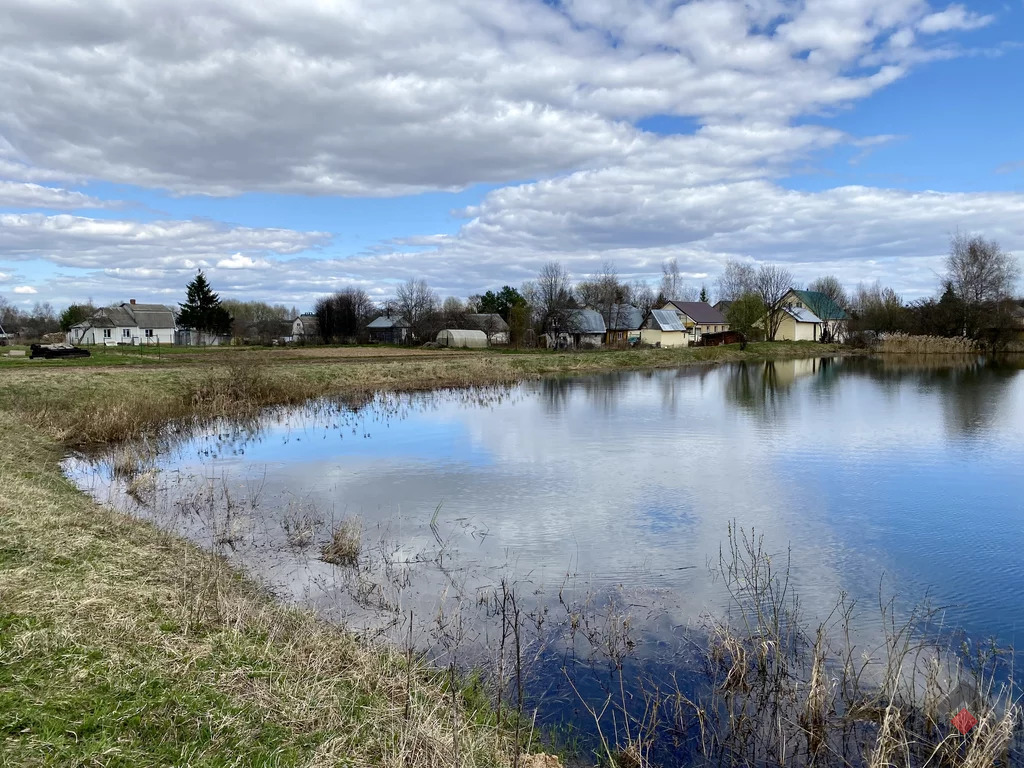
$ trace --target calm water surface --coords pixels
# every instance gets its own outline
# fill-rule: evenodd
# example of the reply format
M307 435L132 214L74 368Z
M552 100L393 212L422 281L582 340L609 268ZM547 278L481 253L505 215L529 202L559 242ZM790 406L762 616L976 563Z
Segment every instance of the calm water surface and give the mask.
M155 491L134 502L102 457L68 461L70 475L96 495L224 552L287 596L313 605L327 614L369 627L381 614L365 607L375 601L399 615L429 616L455 594L472 599L507 578L535 605L557 606L560 594L604 600L613 595L631 610L637 630L656 645L670 643L704 614L723 610L728 599L708 568L717 563L730 521L764 535L767 547L780 558L791 555L793 580L808 616L824 616L842 590L867 604L876 603L880 585L906 607L927 596L972 636L1012 643L1024 636L1024 380L1018 365L942 360L816 359L544 380L506 389L379 397L358 407L322 403L269 413L255 425L223 424L161 445ZM335 523L349 516L361 521L364 556L361 606L352 602L352 578L317 557ZM310 546L289 546L285 525L309 522ZM871 611L864 611L862 630L871 633Z

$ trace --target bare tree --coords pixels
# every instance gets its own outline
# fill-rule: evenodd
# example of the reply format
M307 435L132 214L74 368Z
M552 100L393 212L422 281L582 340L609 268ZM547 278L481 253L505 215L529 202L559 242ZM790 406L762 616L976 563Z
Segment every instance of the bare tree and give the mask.
M568 324L569 312L575 302L569 274L559 262L552 261L542 267L535 282L524 285L523 294L533 308L540 332L545 332L552 324L564 330Z
M677 259L673 258L664 262L662 268L661 295L668 300L695 301L698 293L691 287L686 285L679 269Z
M733 301L748 293L757 293L756 284L757 272L753 265L730 259L726 261L725 267L717 282L718 292L717 299L722 300Z
M395 308L398 314L408 322L412 336L417 339L429 331L436 318L439 303L437 295L423 279L411 279L399 286L396 291Z
M828 306L829 303L846 313L850 305L848 297L842 284L837 277L830 275L818 278L808 286L808 290L822 294L829 302L821 302L822 306L810 306L811 311L818 315L822 322L822 341L835 341L839 336L839 332L845 321L841 317L837 317L833 308Z
M456 297L449 296L442 302L441 311L442 322L445 327L451 329L464 328L466 324L467 305L463 301Z
M576 286L576 294L581 304L594 309L600 313L607 324L613 321L612 315L615 305L625 302L628 289L620 283L617 271L613 263L605 261L601 270L589 280L581 281Z
M963 307L963 335L974 335L979 329L984 311L1010 297L1020 273L1019 265L1012 255L1002 250L998 242L980 237L958 233L951 238L949 254L946 259L947 280Z
M877 281L872 285L867 286L862 283L858 285L850 305L854 317L853 326L856 331L872 331L880 333L889 333L901 330L905 327L907 310L901 297L892 288L884 287Z
M628 302L639 309L645 318L654 305L657 298L653 289L648 283L638 280L629 286L629 295Z
M785 296L791 288L792 276L788 270L774 265L767 264L761 266L756 274L754 290L761 300L765 312L764 323L766 338L774 342L783 318L782 304Z

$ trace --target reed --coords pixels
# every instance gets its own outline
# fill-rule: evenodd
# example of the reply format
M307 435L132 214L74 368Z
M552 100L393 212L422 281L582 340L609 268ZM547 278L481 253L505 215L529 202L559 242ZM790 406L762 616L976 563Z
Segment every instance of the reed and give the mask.
M978 345L974 340L963 337L945 337L892 333L879 336L879 343L875 351L885 354L973 354L979 351Z

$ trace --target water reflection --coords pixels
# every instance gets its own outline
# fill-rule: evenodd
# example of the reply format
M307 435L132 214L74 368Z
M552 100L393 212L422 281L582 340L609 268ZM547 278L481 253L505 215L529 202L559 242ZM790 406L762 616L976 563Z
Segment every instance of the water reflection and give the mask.
M383 615L431 617L453 600L466 607L507 579L519 584L529 611L584 599L605 606L616 594L635 609L638 636L663 659L682 652L685 632L728 601L710 573L730 521L763 532L771 553L793 552L792 584L811 619L826 616L841 591L869 603L877 598L881 574L908 605L930 592L971 633L1012 643L1024 622L1024 605L1017 596L1024 579L1024 440L1024 382L1019 365L981 360L836 359L826 358L549 379L513 387L328 401L269 412L256 423L218 423L195 434L168 434L156 448L154 492L131 495L126 481L112 479L110 460L70 462L71 476L91 491L223 552L271 583L281 593L369 630ZM362 522L365 569L353 575L321 561L317 553L336 523L350 516ZM878 629L866 617L857 630L869 636ZM309 543L300 549L290 541L308 530ZM219 499L213 510L199 504L205 498Z

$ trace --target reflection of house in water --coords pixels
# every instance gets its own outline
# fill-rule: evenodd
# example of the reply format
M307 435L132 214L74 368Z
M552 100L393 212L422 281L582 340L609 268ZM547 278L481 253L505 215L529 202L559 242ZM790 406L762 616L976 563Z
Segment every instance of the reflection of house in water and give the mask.
M834 379L836 360L829 358L806 358L802 359L769 361L762 363L739 363L729 368L725 390L727 399L734 404L760 416L776 415L773 410L789 398L793 385L800 380L831 383Z
M774 386L783 387L791 385L799 378L815 375L827 368L833 361L827 358L814 358L770 361L769 364L773 369Z

